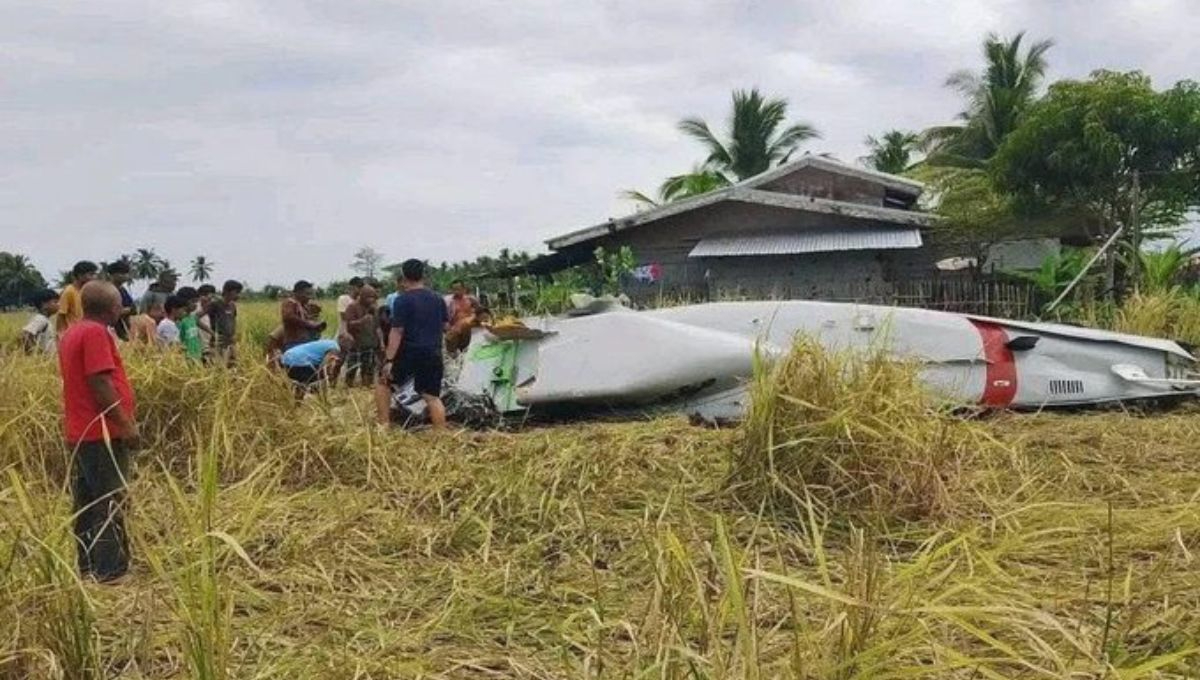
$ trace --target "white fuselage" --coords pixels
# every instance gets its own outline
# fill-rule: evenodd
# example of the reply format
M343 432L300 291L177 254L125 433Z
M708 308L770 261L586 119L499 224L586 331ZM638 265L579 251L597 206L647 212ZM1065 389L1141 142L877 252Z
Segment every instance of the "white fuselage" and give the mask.
M1160 397L1196 391L1195 382L1179 379L1193 358L1174 342L1060 325L1019 322L918 309L806 301L714 303L638 312L617 307L586 316L527 319L525 325L548 333L540 339L499 341L484 332L476 334L455 387L468 393L488 394L502 413L562 405L660 406L709 418L738 418L745 412L745 384L752 375L755 355L777 356L787 352L798 335L808 336L831 350L878 350L920 365L924 382L935 392L957 403L1004 407L1035 408Z

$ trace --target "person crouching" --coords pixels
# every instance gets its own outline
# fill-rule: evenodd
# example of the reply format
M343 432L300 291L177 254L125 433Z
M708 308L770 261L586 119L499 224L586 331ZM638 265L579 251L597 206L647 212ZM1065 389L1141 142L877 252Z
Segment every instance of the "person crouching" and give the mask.
M305 394L319 389L324 385L336 380L343 353L348 352L352 345L352 340L345 336L335 339L321 339L295 345L283 352L279 360L295 388L297 400L302 399Z

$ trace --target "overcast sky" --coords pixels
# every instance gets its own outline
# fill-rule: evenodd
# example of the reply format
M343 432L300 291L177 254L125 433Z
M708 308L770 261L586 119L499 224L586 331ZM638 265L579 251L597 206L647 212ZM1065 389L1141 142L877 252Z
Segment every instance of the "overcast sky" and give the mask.
M505 246L539 251L543 239L631 210L617 195L624 188L654 189L664 176L689 169L702 154L673 127L680 117L697 115L723 125L732 88L756 87L790 101L792 118L813 123L824 136L804 148L856 160L866 135L894 127L917 129L950 120L961 104L942 82L953 69L980 66L979 42L989 30L1057 41L1049 56L1052 77L1079 77L1096 68L1142 69L1161 87L1197 74L1200 0L961 1L873 0L742 2L687 0L508 2L256 1L0 0L0 249L26 253L50 277L79 258L108 259L141 246L154 247L181 268L197 253L217 262L217 278L236 277L256 284L349 276L348 263L358 245L372 245L393 261L412 256L433 260L474 258Z

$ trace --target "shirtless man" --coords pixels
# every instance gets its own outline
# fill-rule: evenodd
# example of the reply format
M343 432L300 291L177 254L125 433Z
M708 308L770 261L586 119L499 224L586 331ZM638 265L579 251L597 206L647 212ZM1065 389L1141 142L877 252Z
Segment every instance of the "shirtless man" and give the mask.
M466 284L461 280L456 280L451 285L451 293L445 299L450 320L450 326L446 336L446 348L448 353L454 355L466 349L470 342L472 329L476 324L476 313L479 307L479 301L469 294Z
M311 283L302 280L295 283L291 295L281 303L281 322L283 329L283 347L284 351L294 346L315 340L326 327L326 323L319 319L320 308L312 302L314 288Z
M128 340L132 345L147 346L155 346L157 342L157 326L165 317L165 309L163 303L153 302L145 313L129 317L128 322Z
M345 327L345 334L353 339L353 347L345 363L346 386L352 386L356 377L361 376L361 386L370 386L376 373L377 360L383 346L383 341L377 311L378 294L372 285L363 285L359 290L354 300L342 315Z

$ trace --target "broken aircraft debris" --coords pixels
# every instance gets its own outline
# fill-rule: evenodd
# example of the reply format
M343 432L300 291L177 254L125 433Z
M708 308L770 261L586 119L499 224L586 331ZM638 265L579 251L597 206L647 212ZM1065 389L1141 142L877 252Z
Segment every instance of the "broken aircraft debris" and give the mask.
M448 410L466 420L478 420L488 413L510 420L571 410L592 412L619 410L677 412L711 422L741 419L748 406L747 388L756 351L772 357L786 353L797 335L809 336L831 350L881 350L919 365L922 379L931 389L954 403L992 408L1036 409L1195 395L1200 388L1192 355L1176 342L1064 325L1016 321L911 308L807 301L712 303L633 312L612 301L593 301L565 317L525 319L520 325L477 330L456 379L448 387ZM410 391L398 393L394 403L405 419L421 417L421 403Z

